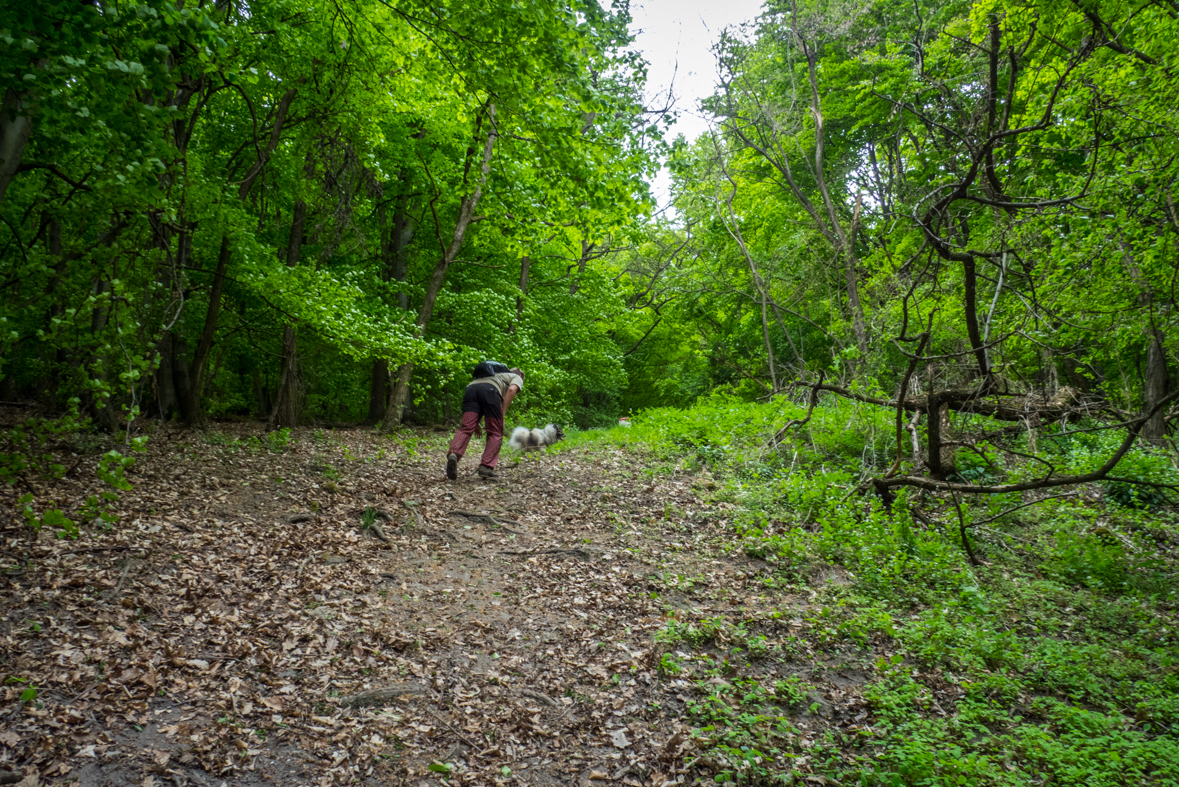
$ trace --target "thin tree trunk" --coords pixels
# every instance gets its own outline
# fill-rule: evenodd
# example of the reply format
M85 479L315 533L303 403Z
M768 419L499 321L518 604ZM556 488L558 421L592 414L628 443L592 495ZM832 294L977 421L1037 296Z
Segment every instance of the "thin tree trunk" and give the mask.
M853 329L861 356L860 364L867 358L868 344L865 319L858 291L858 277L857 273L858 259L854 249L854 243L859 221L862 203L862 196L857 194L851 230L848 237L842 237L844 248L845 277L847 289L849 307L852 313ZM836 221L835 225L842 236L842 231Z
M276 108L275 119L267 145L240 183L238 195L240 199L244 201L254 182L260 174L279 143L281 134L289 108L296 94L296 89L291 88L284 94Z
M574 295L577 293L580 281L585 272L589 256L595 248L596 244L587 244L583 237L581 242L582 250L578 263L578 272L570 286L569 294Z
M513 332L522 323L524 307L524 300L527 295L528 291L531 260L528 255L524 255L521 259L519 282L519 293L516 299L516 320L512 327Z
M50 221L48 229L48 242L50 254L58 260L54 267L54 272L46 290L46 297L52 296L56 290L66 269L66 262L63 258L62 224L59 218L55 217ZM61 372L67 361L65 349L59 346L54 349L53 365L50 369L46 384L46 400L51 403L51 407L56 411L57 401L57 394L61 381ZM49 309L49 324L53 324L53 319L61 316L65 308L59 301L52 304Z
M381 358L373 359L370 384L370 397L368 413L364 422L367 425L374 425L380 422L386 409L389 377L387 360Z
M297 426L301 410L301 382L299 376L299 362L297 350L297 328L292 322L284 325L280 379L275 405L269 419L270 426L290 428ZM304 235L307 207L305 200L298 200L295 204L292 219L292 225L285 257L285 265L291 269L298 264Z
M177 397L173 372L174 365L172 355L172 336L170 332L164 334L157 344L157 352L159 356L159 363L155 374L156 390L156 404L161 421L169 421L177 411Z
M274 409L269 420L271 426L290 428L297 425L301 414L302 392L300 382L296 327L292 324L286 324L284 328L282 350L282 369Z
M383 203L378 210L379 228L384 264L382 270L382 280L387 282L393 280L404 283L408 276L408 247L414 235L416 224L408 210L408 197L404 195L398 198L391 229L386 234L386 208ZM387 359L374 359L370 384L370 398L366 424L376 424L382 420L388 405L389 369ZM404 313L408 308L408 294L403 286L398 293L398 306ZM403 172L402 183L408 179Z
M931 476L938 479L942 478L942 445L941 430L942 420L940 416L941 410L941 405L931 387L928 397L927 430L927 441L926 462Z
M964 292L963 296L966 327L969 340L978 363L980 376L986 379L990 374L987 352L981 336L977 314L977 279L975 259L971 256L968 260L963 263L964 275Z
M1150 317L1151 324L1145 329L1147 341L1147 365L1143 381L1143 394L1145 409L1149 410L1168 395L1168 375L1166 364L1164 335L1154 322L1153 293L1150 283L1143 275L1134 257L1130 245L1123 239L1121 243L1123 251L1123 260L1131 279L1139 289L1138 304ZM1153 444L1163 444L1166 434L1165 413L1160 409L1143 426L1139 436Z
M231 254L228 235L222 237L217 263L210 292L205 321L189 371L186 375L189 383L181 401L181 414L187 427L201 427L205 420L201 403L205 366L214 341L217 323L221 308L221 295Z
M434 306L449 267L460 251L468 228L473 218L490 170L490 163L497 133L495 119L496 109L494 103L489 103L485 116L480 116L480 123L486 118L488 129L484 141L482 159L478 181L473 191L462 198L451 241L436 265L426 288L421 308L416 323L419 336L423 334L432 316ZM395 384L382 425L382 431L392 431L401 424L414 364L408 363L399 367ZM476 151L472 146L467 153L468 170Z
M194 417L190 417L189 407L192 399L191 393L192 385L189 366L186 360L188 348L186 340L182 337L169 332L164 338L171 341L170 354L172 362L172 375L176 394L176 398L181 418L185 424L199 423L199 413Z
M27 94L20 93L10 87L6 89L0 111L0 204L3 204L7 189L17 172L32 131L32 121L27 112Z
M759 286L761 293L761 321L763 333L763 339L766 349L771 380L772 391L776 393L779 389L777 381L776 365L769 330L766 297L764 290Z
M264 382L261 371L257 365L254 365L252 372L253 384L257 408L256 409L257 418L264 420L268 418L272 408L272 404L270 394Z
M1162 332L1155 327L1150 333L1147 356L1147 365L1144 383L1145 408L1149 410L1166 397L1168 392L1168 373ZM1166 427L1165 412L1161 409L1144 424L1141 435L1144 440L1157 445L1163 445L1166 435Z

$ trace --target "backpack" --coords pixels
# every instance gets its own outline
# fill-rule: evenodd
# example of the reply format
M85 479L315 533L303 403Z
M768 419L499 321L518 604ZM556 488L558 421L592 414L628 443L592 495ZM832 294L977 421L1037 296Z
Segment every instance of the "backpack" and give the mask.
M509 367L504 364L493 361L483 361L474 368L472 374L472 379L480 379L490 377L496 374L505 373L509 371Z

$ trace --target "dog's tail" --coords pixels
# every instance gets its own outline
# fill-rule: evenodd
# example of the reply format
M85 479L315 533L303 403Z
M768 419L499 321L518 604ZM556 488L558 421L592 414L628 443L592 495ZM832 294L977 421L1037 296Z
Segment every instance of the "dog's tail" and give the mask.
M510 447L517 450L523 450L527 447L530 430L525 427L516 427L513 431L509 443Z

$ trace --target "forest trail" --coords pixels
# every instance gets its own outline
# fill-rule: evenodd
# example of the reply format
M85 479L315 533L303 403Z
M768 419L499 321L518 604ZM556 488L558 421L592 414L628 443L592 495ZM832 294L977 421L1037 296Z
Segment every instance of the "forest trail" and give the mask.
M704 650L726 660L733 682L750 675L806 678L816 689L793 717L803 748L819 729L864 718L856 689L866 674L852 665L817 657L800 635L813 598L843 581L840 576L815 576L812 589L778 587L770 566L732 550L726 504L705 501L710 480L646 472L641 454L621 448L568 448L523 456L506 450L498 483L475 478L476 455L467 456L456 483L444 480L445 433L419 433L388 438L366 430L298 430L288 444L270 442L254 424L206 432L160 431L129 475L135 487L116 504L122 518L110 532L87 526L77 541L5 531L5 550L35 556L27 572L0 585L4 612L0 639L11 673L0 718L0 770L22 770L28 783L97 785L434 784L450 770L450 784L656 784L692 782L684 760L694 757L686 704L701 700L691 664L666 631L695 625L708 632ZM91 491L66 478L56 492L67 510ZM386 543L362 529L365 508L379 510ZM384 703L346 707L362 691L392 687ZM734 650L733 632L763 636L756 649ZM20 693L36 685L37 699L21 706Z

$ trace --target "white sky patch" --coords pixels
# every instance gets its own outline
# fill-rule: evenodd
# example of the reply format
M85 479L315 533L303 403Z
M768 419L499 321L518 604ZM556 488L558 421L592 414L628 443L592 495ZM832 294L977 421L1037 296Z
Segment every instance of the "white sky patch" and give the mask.
M669 88L673 91L679 118L671 130L671 136L681 133L691 140L706 132L709 125L699 111L699 101L712 94L716 84L716 62L711 49L723 29L755 18L761 11L763 0L631 0L632 30L636 37L633 47L642 52L649 65L647 92L649 107L662 106ZM671 178L663 169L651 186L661 207L667 204Z

